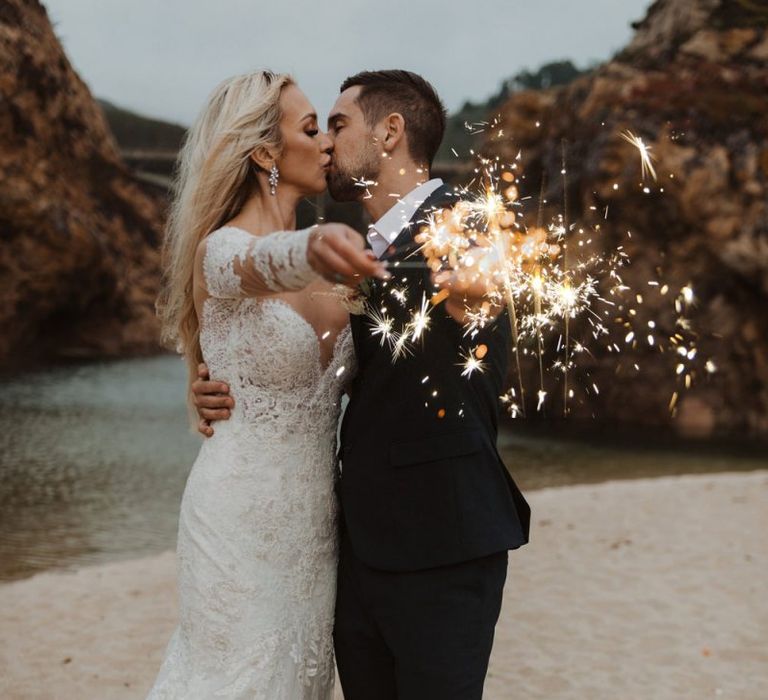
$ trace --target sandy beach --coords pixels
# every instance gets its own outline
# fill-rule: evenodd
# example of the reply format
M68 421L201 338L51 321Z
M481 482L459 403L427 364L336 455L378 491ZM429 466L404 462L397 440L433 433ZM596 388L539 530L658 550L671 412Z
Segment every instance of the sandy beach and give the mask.
M768 689L768 471L660 478L546 489L527 493L534 512L531 544L511 554L506 593L484 696L490 700L604 700L729 698L741 700L766 700ZM175 559L172 551L155 556L85 568L72 573L47 572L25 580L0 585L0 697L4 700L123 700L143 698L156 674L166 642L176 622Z

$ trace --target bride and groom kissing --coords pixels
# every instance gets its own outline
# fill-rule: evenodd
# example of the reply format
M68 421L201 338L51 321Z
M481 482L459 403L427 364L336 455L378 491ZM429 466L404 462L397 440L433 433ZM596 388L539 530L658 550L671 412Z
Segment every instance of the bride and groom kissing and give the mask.
M216 89L185 140L164 245L164 286L158 306L166 338L185 356L190 374L190 410L206 438L189 475L180 509L177 552L180 617L149 699L329 700L334 690L334 657L346 700L470 700L481 697L507 572L507 552L528 542L530 510L496 451L498 400L506 376L511 332L504 308L472 338L465 335L464 316L483 295L448 276L437 285L427 266L395 264L419 254L414 235L429 211L450 207L455 193L428 172L445 131L445 110L434 88L422 77L402 69L358 73L344 81L323 133L310 102L288 75L259 71L229 79ZM439 285L448 297L430 310L430 327L397 362L367 315L349 315L333 286L355 287L367 279L367 304L404 325L413 311L400 301L430 299ZM373 222L366 240L348 226L331 222L296 231L296 206L303 197L319 194L327 188L337 201L360 201ZM479 344L485 344L484 371L462 376L460 357ZM349 395L337 447L337 428L343 393Z

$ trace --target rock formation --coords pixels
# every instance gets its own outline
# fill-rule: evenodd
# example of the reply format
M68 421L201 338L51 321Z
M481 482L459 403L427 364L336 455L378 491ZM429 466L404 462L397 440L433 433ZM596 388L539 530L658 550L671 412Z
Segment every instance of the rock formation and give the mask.
M4 0L0 5L0 357L5 367L66 357L105 357L157 351L158 328L153 309L159 281L158 248L163 212L163 199L144 191L121 161L100 107L70 65L52 28L43 6L36 0Z
M660 319L660 332L675 332L671 300L648 287L649 280L663 280L676 290L691 282L695 291L695 303L688 315L697 337L698 358L713 358L718 370L709 375L700 363L692 388L686 390L675 376L674 352L662 353L646 344L626 349L622 370L616 371L617 358L598 343L590 347L595 356L579 356L581 374L589 372L602 391L571 408L574 417L592 415L629 424L672 425L686 433L768 434L768 117L768 4L751 0L659 0L652 5L629 46L614 59L564 88L516 93L501 109L501 124L505 137L488 139L485 151L511 162L520 150L525 193L536 197L543 176L546 180L547 216L555 215L562 206L561 154L564 141L567 154L567 196L570 220L601 228L599 239L606 253L623 244L632 261L621 273L629 286L645 294L642 306L629 299L622 312L634 306L638 321ZM639 152L620 137L628 128L651 145L659 180L648 184L648 194L640 183ZM670 396L677 389L680 397L674 412L669 411ZM527 385L537 387L533 367ZM641 366L641 372L629 370L635 362Z

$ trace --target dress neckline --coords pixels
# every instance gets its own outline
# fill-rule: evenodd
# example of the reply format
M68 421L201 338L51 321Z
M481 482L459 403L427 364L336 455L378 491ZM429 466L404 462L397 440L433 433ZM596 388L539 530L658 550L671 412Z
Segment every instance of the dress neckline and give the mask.
M303 323L312 334L315 341L316 355L316 359L320 372L320 378L323 378L334 363L339 347L341 338L349 328L349 324L343 327L336 335L328 362L324 367L323 363L321 339L312 323L307 319L292 305L285 299L275 296L265 296L249 297L263 303L268 301L278 303L286 308ZM257 238L261 235L265 236L278 232L275 231L263 234L255 234L238 226L227 224L220 227L215 230L230 229ZM212 297L208 296L204 301L205 305ZM299 229L286 229L286 232L297 231Z
M278 297L256 297L262 303L269 302L276 303L288 309L294 316L298 318L311 333L315 341L316 353L316 358L320 371L321 377L325 375L332 365L334 364L342 337L349 328L349 324L343 327L336 335L328 362L323 367L322 354L321 339L312 323L309 321L286 300Z

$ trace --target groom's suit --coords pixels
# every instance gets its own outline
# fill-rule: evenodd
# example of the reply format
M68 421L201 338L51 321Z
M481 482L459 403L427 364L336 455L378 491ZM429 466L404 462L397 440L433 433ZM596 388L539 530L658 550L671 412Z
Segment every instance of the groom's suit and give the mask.
M392 351L365 315L352 316L351 325L358 365L341 429L339 494L342 514L342 537L335 637L338 664L346 700L480 698L506 573L507 552L528 542L530 509L496 451L498 402L506 378L510 348L510 330L506 312L472 338L445 310L443 305L429 306L429 327L410 346L410 355L393 361ZM435 291L428 269L403 266L388 283L373 282L368 302L375 311L385 307L396 332ZM449 206L456 200L447 186L441 186L427 198L381 259L391 261L423 262L413 238L430 209ZM462 359L471 349L482 358L482 369L463 377ZM406 304L397 300L405 290Z

